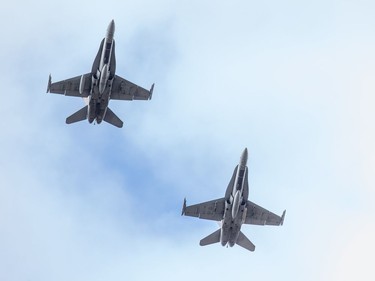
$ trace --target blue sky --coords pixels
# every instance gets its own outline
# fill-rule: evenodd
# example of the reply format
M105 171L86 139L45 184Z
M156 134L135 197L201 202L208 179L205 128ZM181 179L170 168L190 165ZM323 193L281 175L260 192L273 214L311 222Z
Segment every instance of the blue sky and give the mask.
M3 5L0 14L2 44L0 48L2 94L0 204L0 280L165 280L249 278L263 280L373 280L372 260L375 249L374 129L375 21L373 17L375 5L372 1L315 1L309 4L298 1L171 1L107 1L105 5L98 1L37 1L9 2ZM147 88L156 83L153 99L148 102L111 102L110 107L124 122L124 128L118 129L107 124L93 125L83 122L67 126L64 119L84 105L80 99L45 94L49 72L56 81L89 72L101 40L111 19L116 23L117 74ZM239 247L227 249L217 245L199 247L199 240L218 228L216 223L180 216L183 197L191 204L222 197L244 146L249 150L249 168L250 200L278 214L287 209L285 224L281 227L243 226L243 232L256 244L256 252L250 253Z

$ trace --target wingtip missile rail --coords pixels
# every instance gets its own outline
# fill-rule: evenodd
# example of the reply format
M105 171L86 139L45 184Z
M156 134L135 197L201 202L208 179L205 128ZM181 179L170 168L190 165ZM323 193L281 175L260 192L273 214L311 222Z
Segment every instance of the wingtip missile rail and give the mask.
M50 92L51 84L52 84L51 79L51 74L49 74L49 78L48 82L47 89L46 93L49 93Z

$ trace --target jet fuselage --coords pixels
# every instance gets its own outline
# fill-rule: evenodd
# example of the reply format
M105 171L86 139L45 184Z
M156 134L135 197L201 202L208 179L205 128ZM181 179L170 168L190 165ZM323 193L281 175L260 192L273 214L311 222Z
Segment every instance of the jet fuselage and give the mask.
M113 38L115 29L114 21L112 20L108 27L106 37L102 41L98 52L93 64L91 74L91 88L88 105L88 120L91 124L95 119L98 124L101 123L106 113L111 93L111 89L116 68L115 49L115 42Z
M225 208L223 220L221 222L221 230L220 241L222 246L229 245L231 248L235 245L239 235L241 227L244 222L246 218L247 211L246 204L248 197L248 169L246 165L247 161L248 155L247 149L245 149L241 155L240 162L235 169L231 180L228 186L226 191L225 202Z

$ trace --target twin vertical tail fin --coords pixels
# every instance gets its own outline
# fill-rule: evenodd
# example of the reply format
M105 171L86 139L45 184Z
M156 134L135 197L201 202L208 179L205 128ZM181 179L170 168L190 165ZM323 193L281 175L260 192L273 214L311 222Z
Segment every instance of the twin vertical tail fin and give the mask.
M203 246L204 246L220 242L221 229L218 229L218 230L209 235L201 240L200 241L200 245Z
M86 118L87 120L88 111L88 107L87 105L81 109L73 114L67 118L66 119L66 123L69 124L85 120Z
M203 246L204 246L220 242L221 230L222 229L218 229L218 230L209 235L201 240L200 241L200 245ZM236 244L250 251L254 251L255 249L255 245L240 231L237 239Z
M123 122L113 113L109 107L108 107L106 111L106 113L103 120L119 128L122 128L123 126Z
M255 249L255 245L240 231L239 235L237 239L236 244L250 251L254 251Z

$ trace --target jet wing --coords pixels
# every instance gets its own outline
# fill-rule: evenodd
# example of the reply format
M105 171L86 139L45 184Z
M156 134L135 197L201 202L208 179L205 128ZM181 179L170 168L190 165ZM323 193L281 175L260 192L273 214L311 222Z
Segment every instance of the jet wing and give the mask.
M182 213L183 214L187 216L197 217L201 219L205 219L209 220L220 221L223 219L225 207L225 198L222 198L218 199L190 206L186 206L186 201L184 201L184 205Z
M151 99L154 85L152 85L152 87L150 91L143 88L119 76L115 75L114 80L112 86L111 99L118 100L147 100Z
M282 225L283 223L284 218L285 214L285 210L281 217L261 207L250 201L247 201L247 215L245 221L246 224L265 225Z
M91 73L88 73L83 75L79 76L53 83L51 83L51 76L49 77L49 81L48 85L47 92L66 95L66 96L87 97L89 96L91 87ZM80 92L81 90L82 94ZM79 88L82 87L81 89Z

